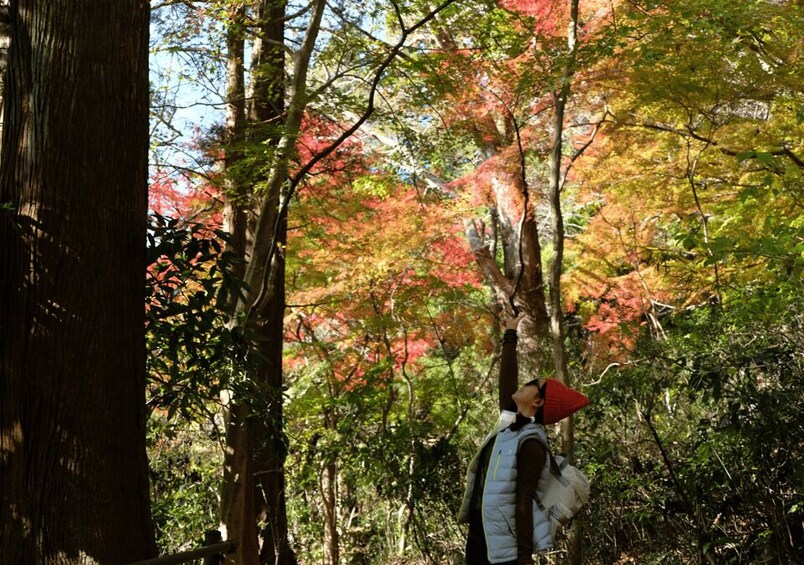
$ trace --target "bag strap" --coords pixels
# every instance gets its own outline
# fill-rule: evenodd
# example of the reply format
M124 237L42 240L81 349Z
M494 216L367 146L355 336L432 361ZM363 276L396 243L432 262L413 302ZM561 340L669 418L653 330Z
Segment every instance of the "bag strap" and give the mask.
M550 471L553 476L565 487L569 484L569 480L563 476L562 470L566 468L569 464L567 458L563 457L560 463L550 449L546 441L543 441L541 436L535 433L532 433L519 442L520 446L522 441L533 438L539 441L543 446L546 452L549 461Z
M532 434L525 439L529 439L533 438L538 440L543 446L549 459L550 470L553 475L560 479L563 479L562 469L566 467L567 461L565 457L560 464L558 462L550 449L548 444L537 434Z

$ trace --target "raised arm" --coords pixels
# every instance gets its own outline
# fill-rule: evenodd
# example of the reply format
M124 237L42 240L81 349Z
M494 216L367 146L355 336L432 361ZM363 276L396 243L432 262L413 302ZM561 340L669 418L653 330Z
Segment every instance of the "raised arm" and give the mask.
M516 406L511 396L518 390L518 369L517 346L518 341L517 330L519 323L525 315L520 313L516 318L505 318L505 331L502 341L502 349L499 380L499 404L500 410L508 410L516 412Z

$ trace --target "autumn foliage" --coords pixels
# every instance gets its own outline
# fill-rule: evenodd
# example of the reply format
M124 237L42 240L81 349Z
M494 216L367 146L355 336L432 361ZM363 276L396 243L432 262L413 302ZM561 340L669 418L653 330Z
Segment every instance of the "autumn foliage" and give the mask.
M801 456L802 216L804 109L801 87L801 18L793 2L732 2L685 0L678 2L581 2L578 38L563 127L560 179L565 242L561 291L571 376L593 402L576 417L577 459L594 481L587 519L601 526L583 532L588 563L717 562L794 562L802 552L801 497L793 483ZM318 53L317 85L337 85L338 97L312 96L288 168L296 190L289 203L287 244L276 247L286 266L282 390L287 419L279 434L288 450L289 502L298 547L318 559L325 534L356 562L460 560L464 532L448 518L459 502L463 471L496 408L494 381L501 301L520 268L520 219L529 219L535 260L527 266L545 303L546 274L555 259L548 193L556 97L567 76L569 3L556 0L502 0L451 6L416 34L380 78L375 111L359 130L301 178L294 177L353 123L370 81L351 76L390 49L376 35L350 27ZM224 175L213 169L191 184L161 172L153 176L152 210L217 226ZM209 289L196 279L183 287L176 267L155 267L148 273L167 295L186 300ZM546 335L533 335L523 365L538 360L540 376L554 373ZM247 173L271 168L272 145L253 145ZM179 253L183 266L198 275L212 271L214 248L208 247L208 268ZM413 19L406 8L385 23ZM197 372L191 386L206 390ZM265 188L255 181L249 199Z

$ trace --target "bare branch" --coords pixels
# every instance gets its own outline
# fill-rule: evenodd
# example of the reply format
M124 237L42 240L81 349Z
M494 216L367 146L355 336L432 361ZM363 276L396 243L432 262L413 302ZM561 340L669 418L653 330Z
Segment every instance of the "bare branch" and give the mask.
M685 138L691 138L714 147L724 154L731 156L736 156L742 152L729 148L721 147L717 141L708 137L704 136L697 132L692 126L688 124L685 129L676 128L670 125L651 121L645 121L641 123L619 121L620 124L630 127L641 127L675 134ZM783 156L788 158L799 168L804 169L804 160L787 147L781 147L783 148L770 150L766 152L776 156Z
M610 115L607 108L603 114L603 115L599 121L595 123L593 131L589 139L578 149L573 153L562 175L561 185L559 188L559 192L563 191L567 176L573 165L592 144L598 132L609 115Z

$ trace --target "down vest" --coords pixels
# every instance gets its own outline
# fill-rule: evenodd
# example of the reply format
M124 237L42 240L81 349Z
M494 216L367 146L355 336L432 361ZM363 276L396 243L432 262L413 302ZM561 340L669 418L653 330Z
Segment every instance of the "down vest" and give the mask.
M517 559L517 550L515 521L517 462L517 454L522 441L534 437L547 446L546 434L542 425L530 423L515 431L510 430L507 426L514 421L515 414L504 410L496 428L484 441L483 447L490 441L494 442L485 481L483 486L482 507L483 526L488 552L489 563L500 563ZM552 548L549 519L534 500L533 505L533 545L535 551L545 551ZM467 476L467 485L459 518L461 522L468 522L471 498L480 462L479 456L482 447L470 464ZM542 497L544 493L540 490L539 486L547 483L543 479L550 473L549 458L543 468L536 496Z

